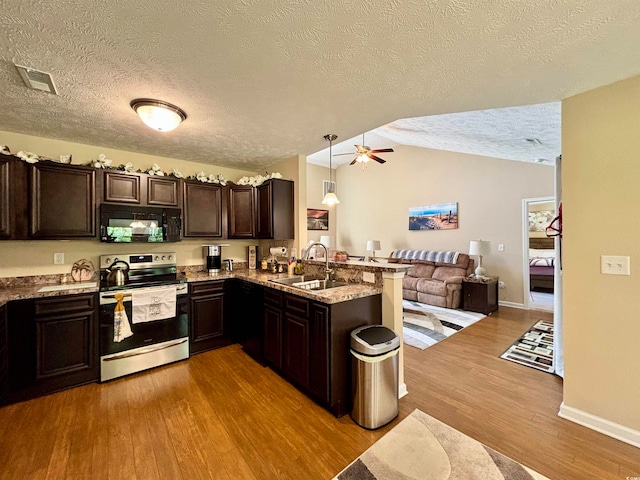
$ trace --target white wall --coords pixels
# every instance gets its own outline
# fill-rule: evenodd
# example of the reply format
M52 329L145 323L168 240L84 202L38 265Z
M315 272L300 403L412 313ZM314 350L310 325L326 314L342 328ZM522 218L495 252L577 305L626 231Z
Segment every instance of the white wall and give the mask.
M376 254L385 256L395 249L454 250L468 252L470 239L491 240L491 254L483 258L483 265L489 275L499 275L507 287L500 292L500 300L523 304L522 215L522 198L553 196L554 168L550 166L405 146L398 146L393 153L384 157L388 162L382 165L371 161L364 171L359 165L339 167L336 172L341 203L337 207L337 245L352 254L370 255L365 249L367 239L381 240L382 251ZM408 231L408 211L410 207L438 204L458 201L459 228L454 230L424 231ZM498 252L497 246L500 242L506 246L503 252Z

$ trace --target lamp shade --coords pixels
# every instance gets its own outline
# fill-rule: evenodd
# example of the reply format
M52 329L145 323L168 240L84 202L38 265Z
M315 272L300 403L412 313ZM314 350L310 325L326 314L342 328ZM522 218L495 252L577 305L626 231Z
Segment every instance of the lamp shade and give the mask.
M328 248L333 248L334 246L334 237L329 235L322 235L320 238L320 242Z
M475 240L470 241L469 254L472 255L479 255L483 256L485 255L489 255L490 251L490 241Z
M337 196L331 191L327 193L322 201L322 204L329 205L335 205L340 203L339 198L338 200Z
M130 105L134 111L138 114L141 120L149 127L162 132L167 132L175 129L187 117L185 112L178 107L169 103L158 100L148 99L136 99L131 102Z
M381 250L381 246L380 241L376 240L369 240L367 241L366 250L369 251L374 251Z

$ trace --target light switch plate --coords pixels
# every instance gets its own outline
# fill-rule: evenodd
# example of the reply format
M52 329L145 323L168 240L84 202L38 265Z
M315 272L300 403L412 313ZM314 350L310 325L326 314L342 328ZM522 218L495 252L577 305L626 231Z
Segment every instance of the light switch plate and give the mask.
M498 244L498 251L502 251L500 252L504 251L504 244L500 243L502 244Z
M60 265L64 264L64 253L54 253L54 264L59 265Z
M602 255L601 258L601 273L611 275L630 275L630 256L614 256Z

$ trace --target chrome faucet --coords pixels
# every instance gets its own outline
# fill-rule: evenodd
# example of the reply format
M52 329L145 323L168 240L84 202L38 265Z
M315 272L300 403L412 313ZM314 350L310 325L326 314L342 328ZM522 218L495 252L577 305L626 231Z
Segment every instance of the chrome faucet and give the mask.
M327 247L323 244L319 242L313 242L308 246L304 255L303 260L308 260L308 258L311 248L315 246L321 246L325 251L325 283L329 280L331 275L334 273L334 270L329 268L329 260L328 251Z

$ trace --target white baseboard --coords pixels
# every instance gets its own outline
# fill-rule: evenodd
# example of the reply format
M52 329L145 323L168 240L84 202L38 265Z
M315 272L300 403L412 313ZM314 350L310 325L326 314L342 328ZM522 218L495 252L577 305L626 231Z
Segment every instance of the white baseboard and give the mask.
M573 407L568 406L563 402L560 407L558 415L563 418L624 442L640 448L640 431L628 427L588 413Z
M407 388L405 383L403 383L399 385L399 397L397 398L401 398L407 395L408 393Z
M523 303L519 303L504 301L499 301L499 306L503 306L521 309L523 309L525 308Z

